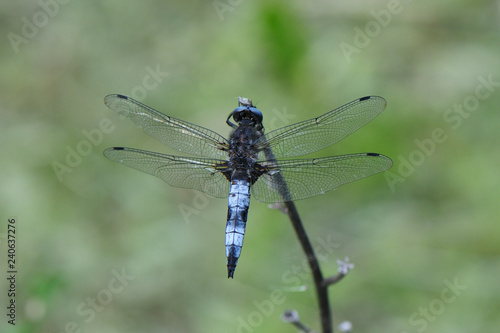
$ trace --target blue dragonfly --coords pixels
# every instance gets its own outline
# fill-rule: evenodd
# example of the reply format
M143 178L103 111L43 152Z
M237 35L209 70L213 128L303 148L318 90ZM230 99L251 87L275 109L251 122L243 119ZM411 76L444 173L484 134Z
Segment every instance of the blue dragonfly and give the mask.
M292 201L309 198L332 190L342 185L388 170L392 165L391 159L378 153L362 153L307 159L292 159L295 157L315 152L332 145L359 129L373 119L385 109L387 103L382 97L370 96L360 98L318 117L300 122L265 133L263 123L263 114L246 98L239 98L238 107L231 112L225 122L233 129L228 139L206 128L168 116L129 97L115 94L104 97L108 108L129 119L155 139L184 154L194 155L195 157L169 155L131 148L117 147L106 149L103 154L109 159L160 178L172 186L197 190L218 198L228 198L228 210L225 237L228 277L232 278L242 249L251 195L261 202L272 203Z

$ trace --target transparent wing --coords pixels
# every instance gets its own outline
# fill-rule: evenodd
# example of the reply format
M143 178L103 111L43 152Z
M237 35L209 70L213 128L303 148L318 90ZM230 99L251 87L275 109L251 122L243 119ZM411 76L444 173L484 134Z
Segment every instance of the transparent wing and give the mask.
M107 95L104 100L107 107L131 120L145 132L154 138L172 148L184 153L204 157L219 159L226 159L228 154L223 150L228 148L228 141L220 135L208 129L177 119L168 116L126 96L120 95Z
M252 195L259 201L271 203L304 199L328 192L342 185L388 170L392 165L391 159L385 156L373 153L363 153L312 159L305 159L270 161L260 163L269 171L260 176L252 188Z
M122 148L116 147L106 149L103 154L111 160L157 177L163 180L171 186L193 189L197 190L218 198L223 198L228 196L229 190L229 183L225 176L221 173L225 168L226 162L221 160L196 158L187 158L162 154L130 148Z
M386 102L384 98L376 96L367 96L351 102L321 116L284 127L270 132L256 142L256 146L260 150L271 148L276 158L285 158L299 156L311 153L317 151L334 144L357 130L373 119L384 110L386 106ZM261 154L258 159L265 159Z

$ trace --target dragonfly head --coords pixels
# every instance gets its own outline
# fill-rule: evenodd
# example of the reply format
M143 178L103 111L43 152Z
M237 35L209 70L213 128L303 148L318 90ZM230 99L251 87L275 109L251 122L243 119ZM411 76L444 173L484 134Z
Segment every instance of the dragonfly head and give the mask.
M234 128L238 126L230 121L231 116L235 122L239 124L243 124L251 126L261 127L263 118L262 112L253 106L251 99L239 97L238 103L238 107L228 116L227 120L227 124Z

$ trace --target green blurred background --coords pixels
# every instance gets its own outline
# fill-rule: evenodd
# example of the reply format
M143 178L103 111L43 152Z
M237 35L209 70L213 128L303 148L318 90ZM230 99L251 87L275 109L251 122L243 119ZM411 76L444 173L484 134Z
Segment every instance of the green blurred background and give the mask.
M500 84L499 48L500 8L496 1L358 1L354 2L304 1L76 1L1 2L0 94L2 151L0 183L2 277L0 281L1 332L295 332L294 328L279 319L285 309L296 308L306 324L319 331L315 294L299 244L285 215L252 200L244 249L233 281L226 278L224 235L227 201L209 198L194 191L169 187L163 181L104 159L102 151L109 146L124 146L173 153L103 105L104 96L114 92L134 97L163 112L228 135L227 116L236 106L238 96L250 97L263 113L267 130L317 116L366 94L386 97L389 106L379 117L348 139L314 156L374 151L391 157L395 163L389 173L378 175L297 204L312 242L321 254L324 274L336 274L336 260L347 256L356 265L345 280L329 289L335 325L349 319L357 332L495 332L500 325L499 252L499 125ZM6 236L7 218L16 217L18 266L17 326L7 325ZM105 133L98 130L104 118L112 127ZM67 157L79 149L87 156ZM58 175L53 165L66 166ZM84 133L94 133L92 144Z

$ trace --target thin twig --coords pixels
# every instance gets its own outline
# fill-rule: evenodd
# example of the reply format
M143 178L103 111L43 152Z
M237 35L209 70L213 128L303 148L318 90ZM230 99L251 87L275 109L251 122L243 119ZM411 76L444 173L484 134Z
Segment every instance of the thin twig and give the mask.
M328 285L332 285L338 282L345 277L345 274L344 274L340 272L338 274L332 277L331 277L324 279L323 283L328 286Z
M317 295L320 313L320 319L323 333L333 333L333 328L332 319L327 291L328 285L324 283L323 276L316 256L307 235L293 201L289 201L284 203L288 211L288 215L291 221L297 236L306 255L313 277Z
M296 327L301 331L307 333L314 333L311 329L301 322L300 321L299 316L296 310L286 310L282 317L282 319L286 322L290 323Z
M303 225L295 205L292 198L285 180L281 172L277 172L271 176L276 184L280 184L278 190L282 198L287 209L287 213L291 221L297 236L306 255L312 273L318 299L320 314L320 320L322 329L322 333L333 333L333 327L327 290L328 286L323 283L323 276L318 261ZM277 161L271 149L268 147L264 149L264 153L268 161Z

